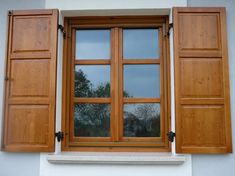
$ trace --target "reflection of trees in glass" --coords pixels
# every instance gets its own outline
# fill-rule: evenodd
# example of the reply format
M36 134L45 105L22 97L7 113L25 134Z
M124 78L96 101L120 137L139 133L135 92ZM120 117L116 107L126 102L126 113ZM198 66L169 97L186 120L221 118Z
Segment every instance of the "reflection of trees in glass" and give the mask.
M160 136L160 110L158 105L156 104L150 104L144 103L146 104L137 104L139 105L131 104L125 104L126 108L124 110L124 136L129 137L156 137Z
M74 130L75 136L99 137L103 137L110 136L110 114L111 108L110 104L100 104L83 103L79 104L74 104ZM160 112L158 104L150 104L144 103L137 106L132 107L127 110L124 110L124 135L130 137L153 137L160 136ZM92 85L91 81L87 79L87 74L86 76L81 69L75 72L75 86L74 88L76 97L110 97L110 83L103 83L99 84L96 88ZM130 97L128 93L124 91L123 93L125 97ZM132 106L136 104L127 104L124 106Z
M81 104L75 104L74 111L74 128L75 136L83 136L100 137L109 136L110 132L110 105L106 104L94 104L85 103ZM75 71L75 86L74 88L76 97L109 97L110 95L110 83L102 83L95 87L92 85L91 81L87 79L87 75L80 69L77 71Z
M80 69L77 71L75 71L75 88L74 86L75 97L110 97L110 83L100 83L95 89L94 85L92 85L91 81L87 79L87 75Z
M82 103L84 104L75 104L74 111L74 128L75 136L83 136L98 137L102 137L109 136L110 134L110 105L106 104L86 104Z

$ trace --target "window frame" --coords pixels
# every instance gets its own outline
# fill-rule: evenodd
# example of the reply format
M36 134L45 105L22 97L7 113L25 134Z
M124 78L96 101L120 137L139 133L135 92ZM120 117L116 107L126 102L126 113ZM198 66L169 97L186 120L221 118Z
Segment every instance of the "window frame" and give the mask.
M169 49L169 38L167 34L169 20L169 16L117 16L113 17L64 17L65 30L67 33L64 39L63 58L62 108L62 130L65 134L65 138L62 142L62 151L135 151L143 152L148 151L169 152L171 150L171 146L167 138L167 133L170 129L170 72ZM114 138L111 143L101 139L98 143L96 139L89 137L89 141L85 138L79 142L73 138L70 126L73 125L73 104L74 102L72 97L74 93L71 88L75 85L71 84L73 78L75 62L76 64L89 65L97 64L102 65L106 65L110 64L110 78L111 88L110 101L106 98L100 101L111 103L111 117L118 116L122 113L122 109L125 102L129 103L134 102L143 102L150 103L151 101L156 103L156 98L144 98L145 100L140 100L143 98L134 98L136 101L121 96L123 89L119 88L123 86L123 64L160 64L160 88L161 122L161 139L153 141L148 139L142 139L139 137L130 139L127 136L123 142L115 142L123 135L116 136L121 133L114 125L114 122L111 122L110 129L116 130L114 133ZM159 46L160 48L159 59L156 60L152 59L145 60L141 59L122 59L122 48L120 44L122 41L122 28L155 28L159 28ZM88 62L83 60L79 61L75 61L75 33L77 27L87 29L110 28L111 32L111 56L110 60L91 60ZM114 81L117 74L122 78L119 82L122 84L117 85ZM110 118L120 125L123 125L121 118ZM89 102L84 98L79 98L81 102ZM91 98L90 102L97 102L95 98ZM115 87L119 91L112 91ZM114 106L118 104L119 108ZM123 126L119 126L119 130ZM112 97L120 97L121 98L114 98Z

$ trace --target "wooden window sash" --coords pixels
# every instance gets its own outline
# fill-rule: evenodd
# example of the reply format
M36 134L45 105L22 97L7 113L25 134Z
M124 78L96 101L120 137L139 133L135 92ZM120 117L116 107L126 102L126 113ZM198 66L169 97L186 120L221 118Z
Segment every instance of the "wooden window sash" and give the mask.
M68 53L68 58L73 58L70 64L71 69L66 69L71 73L71 78L68 82L73 82L74 76L73 74L75 65L110 65L110 75L111 91L110 98L88 98L84 97L82 98L76 97L75 99L73 89L74 85L70 84L70 104L70 120L63 118L63 127L69 136L62 144L63 150L71 150L80 151L82 146L89 149L95 146L100 147L105 150L111 150L107 147L113 146L112 151L117 150L119 151L121 147L126 149L131 146L139 150L144 147L151 151L158 150L163 150L159 148L164 148L165 152L169 150L169 144L165 137L166 129L169 129L168 116L169 111L166 111L166 107L169 105L167 100L168 96L162 96L168 94L168 86L165 90L164 87L169 83L162 77L169 78L167 73L168 67L166 64L166 55L168 43L167 43L162 31L166 29L165 24L161 23L156 25L155 23L147 24L136 23L138 24L110 25L107 22L106 25L85 24L87 25L73 24L73 19L66 18L65 22L67 30L71 32L70 41L64 42L70 45L64 48ZM132 138L128 137L123 137L122 131L122 118L117 118L123 115L122 114L123 103L160 103L161 113L161 137L148 137L144 138L136 137ZM73 111L72 107L74 102L87 103L110 103L111 107L111 122L110 127L111 137L74 137L72 127L74 126L73 121ZM122 66L129 64L156 64L160 65L160 98L125 98L121 96L123 91L122 78ZM142 28L159 28L159 39L160 57L155 59L122 59L122 29L127 27ZM111 32L111 58L103 60L102 58L94 60L76 60L74 55L75 51L75 32L76 28L101 28L105 29L110 28ZM68 51L70 47L72 48L71 53ZM71 26L66 21L70 21ZM155 146L157 148L152 148L151 146ZM64 112L66 111L64 107Z

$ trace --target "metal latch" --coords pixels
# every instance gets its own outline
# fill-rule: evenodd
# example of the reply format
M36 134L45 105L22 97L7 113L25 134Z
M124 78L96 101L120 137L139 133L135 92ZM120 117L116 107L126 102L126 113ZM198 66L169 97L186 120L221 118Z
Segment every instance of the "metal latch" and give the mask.
M56 137L58 142L62 141L64 138L64 133L60 131L55 133L55 137Z
M174 142L175 134L175 133L171 131L167 133L168 139L168 141L173 142Z

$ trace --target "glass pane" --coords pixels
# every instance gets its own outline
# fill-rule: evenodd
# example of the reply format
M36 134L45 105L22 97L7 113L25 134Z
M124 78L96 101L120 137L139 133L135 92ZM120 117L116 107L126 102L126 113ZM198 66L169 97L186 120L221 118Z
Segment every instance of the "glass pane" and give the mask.
M158 103L145 103L141 104L125 104L124 107L124 136L127 137L160 137L160 104Z
M159 58L159 53L158 30L156 29L124 29L123 32L123 55L125 59L141 59L145 58L150 59L155 59Z
M109 59L110 57L110 30L104 29L106 30L101 29L93 30L88 29L90 30L77 30L76 33L76 58L79 59Z
M74 89L75 97L110 97L110 66L103 65L93 66L84 66L76 65L75 68L75 74Z
M160 96L160 66L158 65L125 65L124 68L124 97L132 97L159 98Z
M82 103L84 104L75 104L74 111L74 132L75 136L86 137L106 137L110 136L110 114L111 108L110 104L88 104Z

